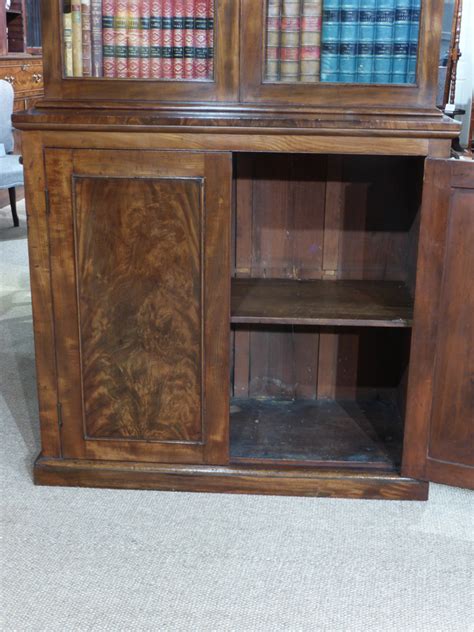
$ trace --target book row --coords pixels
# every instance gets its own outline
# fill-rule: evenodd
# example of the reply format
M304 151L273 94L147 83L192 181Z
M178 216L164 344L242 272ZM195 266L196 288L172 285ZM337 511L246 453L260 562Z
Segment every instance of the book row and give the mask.
M63 26L64 69L66 77L86 77L128 79L208 80L213 78L214 52L214 0L72 0L64 5Z
M421 0L268 0L267 9L266 58L266 82L299 82L392 83L415 84L418 46Z

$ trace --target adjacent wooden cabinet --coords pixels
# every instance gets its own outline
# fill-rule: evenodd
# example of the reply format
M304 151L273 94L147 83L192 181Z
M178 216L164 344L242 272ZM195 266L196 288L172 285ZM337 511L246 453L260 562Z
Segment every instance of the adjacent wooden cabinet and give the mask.
M395 499L426 499L429 480L473 488L473 283L473 162L450 160L450 145L460 128L434 108L442 2L394 2L393 12L375 4L363 17L347 1L336 14L330 1L205 0L202 16L152 15L152 37L171 37L172 55L166 46L118 47L96 48L98 63L77 67L75 77L65 63L64 16L70 11L66 2L43 2L46 70L45 99L29 112L14 117L23 138L42 452L34 466L37 484ZM398 33L398 40L377 47L351 42L360 57L352 64L338 38L345 23L361 18L376 34ZM182 25L193 46L184 46L179 31ZM204 65L204 75L194 75L196 59ZM334 59L335 50L347 55L344 61Z
M0 79L10 82L14 90L14 112L21 111L34 106L37 100L43 96L43 65L41 57L29 55L18 54L0 58Z
M43 66L41 54L41 37L39 9L39 0L13 0L7 3L3 2L0 7L0 80L4 80L10 83L14 90L14 111L20 111L33 107L35 103L43 94ZM18 150L20 145L18 135L15 140Z

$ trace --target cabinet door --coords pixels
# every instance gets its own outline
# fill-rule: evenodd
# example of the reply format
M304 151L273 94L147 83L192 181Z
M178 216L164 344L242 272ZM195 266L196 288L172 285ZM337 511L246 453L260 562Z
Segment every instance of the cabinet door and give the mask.
M442 160L427 160L425 176L418 267L408 400L407 421L403 470L405 475L459 486L474 487L474 162Z
M230 275L229 271L231 154L213 153L52 149L45 149L49 208L49 235L62 453L65 458L81 458L194 463L226 463L228 452L228 420Z
M238 46L239 4L237 0L103 0L92 0L85 15L83 6L82 20L92 21L91 37L77 40L75 28L81 28L81 12L76 20L75 4L64 0L43 0L42 5L42 22L45 83L45 96L51 100L85 100L120 101L126 108L132 102L208 102L237 100L238 91Z
M241 98L247 102L321 106L331 105L340 108L412 108L433 109L435 102L439 44L443 3L431 0L377 3L372 0L361 2L349 0L242 0L242 31Z

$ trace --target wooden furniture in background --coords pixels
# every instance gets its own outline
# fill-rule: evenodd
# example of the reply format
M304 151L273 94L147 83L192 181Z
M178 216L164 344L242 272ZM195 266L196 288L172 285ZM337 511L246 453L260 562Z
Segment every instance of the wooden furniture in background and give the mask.
M40 0L11 0L8 10L5 5L5 0L3 0L0 7L0 56L11 54L41 54L41 37Z
M43 74L43 66L41 54L41 35L40 4L39 0L13 0L8 10L5 7L5 2L1 2L0 11L0 79L7 81L11 84L14 90L14 112L22 111L34 106L37 100L44 95ZM15 131L15 153L21 153L21 135Z
M15 112L27 109L34 106L37 100L43 96L44 89L43 82L43 65L41 57L37 56L20 54L16 55L9 55L5 57L0 57L0 78L10 82L15 92L14 109Z
M202 81L66 77L62 67L60 3L50 0L43 3L45 97L31 113L15 115L15 123L23 132L42 452L35 465L35 481L40 484L381 498L426 498L429 479L473 487L474 457L468 443L472 436L472 328L469 323L473 270L469 248L474 220L471 208L473 164L449 161L451 141L459 135L459 125L435 109L442 3L422 0L416 84L355 84L266 80L265 73L265 0L215 0L214 79Z

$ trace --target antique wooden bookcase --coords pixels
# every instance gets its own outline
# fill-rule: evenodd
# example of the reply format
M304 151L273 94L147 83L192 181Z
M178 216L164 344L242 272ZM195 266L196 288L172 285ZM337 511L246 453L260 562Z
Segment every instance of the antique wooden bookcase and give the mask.
M186 76L173 65L171 75L136 76L66 76L62 0L43 1L45 98L34 110L14 117L23 137L42 451L33 469L38 484L402 499L426 499L429 480L464 486L473 486L472 419L473 299L474 177L472 163L449 160L451 143L459 126L435 109L442 1L412 2L411 44L404 45L411 58L376 60L361 44L354 63L344 46L332 42L328 22L355 9L351 0L339 4L326 0L217 0L208 3L206 76ZM322 36L302 26L322 22ZM321 59L312 37L324 37ZM329 57L336 49L346 58Z

